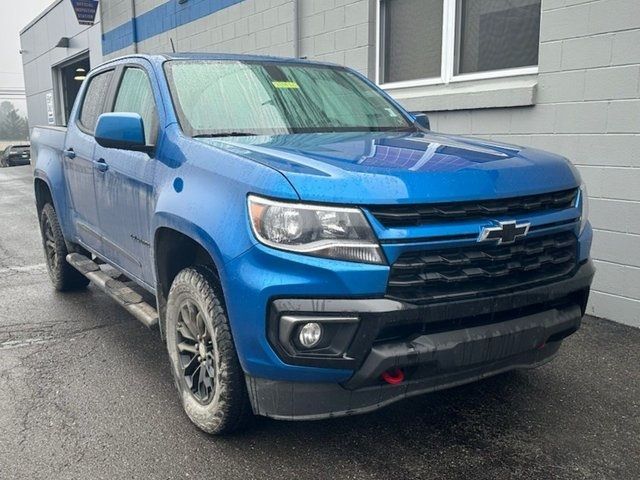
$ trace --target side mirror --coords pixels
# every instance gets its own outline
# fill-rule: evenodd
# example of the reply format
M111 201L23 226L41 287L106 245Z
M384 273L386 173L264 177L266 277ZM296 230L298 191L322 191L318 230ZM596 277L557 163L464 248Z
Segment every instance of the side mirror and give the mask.
M98 144L106 148L110 148L139 151L148 151L150 147L146 145L143 121L140 115L136 113L128 113L119 112L115 113L107 113L101 114L96 125L95 138Z
M416 113L415 115L414 113L415 123L418 125L428 130L430 130L430 123L429 119L427 115L423 113Z

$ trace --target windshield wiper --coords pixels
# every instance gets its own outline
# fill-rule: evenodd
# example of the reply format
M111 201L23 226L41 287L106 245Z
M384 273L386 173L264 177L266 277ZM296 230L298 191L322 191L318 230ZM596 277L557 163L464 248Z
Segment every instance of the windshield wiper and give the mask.
M193 138L214 138L218 137L237 136L257 136L257 133L249 132L223 132L221 133L205 133L193 135L192 139Z

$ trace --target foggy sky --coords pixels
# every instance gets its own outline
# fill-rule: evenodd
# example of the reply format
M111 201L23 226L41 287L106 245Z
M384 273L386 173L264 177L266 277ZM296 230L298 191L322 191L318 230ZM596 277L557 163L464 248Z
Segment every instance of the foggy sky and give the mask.
M20 47L19 32L32 20L55 0L0 0L0 92L8 88L19 88L24 89L24 84L21 57L19 53ZM17 101L11 99L17 107L24 111L24 101ZM0 101L7 99L0 94Z

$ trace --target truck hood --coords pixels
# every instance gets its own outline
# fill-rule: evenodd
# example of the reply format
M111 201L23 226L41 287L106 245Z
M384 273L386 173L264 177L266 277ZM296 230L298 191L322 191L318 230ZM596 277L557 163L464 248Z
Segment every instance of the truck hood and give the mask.
M512 197L554 191L576 187L579 183L579 176L567 160L562 157L542 151L462 137L426 132L397 133L378 132L374 133L327 133L198 139L217 148L249 158L278 170L288 179L302 200L350 204L392 204L440 202Z

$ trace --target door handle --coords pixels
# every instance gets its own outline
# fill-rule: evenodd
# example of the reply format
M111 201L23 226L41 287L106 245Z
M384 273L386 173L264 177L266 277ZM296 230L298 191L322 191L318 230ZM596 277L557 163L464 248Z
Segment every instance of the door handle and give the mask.
M69 148L63 151L64 155L65 156L70 159L74 159L76 157L76 153L74 152L73 148Z
M101 172L105 172L107 171L109 167L105 160L102 158L101 158L95 162L95 167Z

